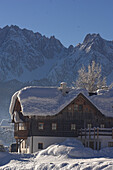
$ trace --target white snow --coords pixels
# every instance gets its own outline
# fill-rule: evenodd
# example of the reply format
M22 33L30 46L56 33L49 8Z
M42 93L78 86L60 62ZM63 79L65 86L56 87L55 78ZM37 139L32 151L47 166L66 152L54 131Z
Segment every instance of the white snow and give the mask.
M68 104L79 94L77 90L72 90L67 94L64 96L61 91L60 92L57 88L43 87L26 87L19 91L14 94L12 98L10 107L9 111L12 116L14 104L17 96L21 104L22 108L23 115L27 116L28 115L45 115L43 116L50 115L54 115L58 113Z
M19 117L19 115L17 111L14 111L14 120L16 123L19 122L23 122Z
M22 108L23 115L27 116L28 115L41 115L45 116L50 115L54 115L58 113L66 106L77 97L77 95L81 93L97 107L97 109L101 111L104 115L113 117L113 89L112 89L108 91L101 91L101 93L98 93L98 95L89 96L87 91L83 90L81 90L71 89L69 93L65 95L63 95L61 91L58 90L58 88L42 87L33 86L31 87L26 87L15 93L12 97L12 98L9 111L12 117L13 111L13 110L16 98L18 97L19 100Z
M5 169L18 170L24 169L31 170L60 170L58 169L65 170L77 170L75 169L82 170L93 170L91 169L98 170L102 170L100 169L109 170L107 169L112 170L113 168L113 148L106 148L102 150L98 151L94 151L94 150L88 148L84 148L84 147L79 141L72 139L67 139L65 142L49 146L47 149L37 152L33 154L24 154L8 153L0 152L0 170L7 170Z
M8 146L14 141L15 141L14 136L14 128L12 123L10 123L9 119L3 119L0 123L0 144L2 144Z
M111 90L105 91L104 90L102 94L102 90L100 94L101 95L92 96L87 98L102 112L100 113L102 113L107 116L113 117L113 89L109 89Z

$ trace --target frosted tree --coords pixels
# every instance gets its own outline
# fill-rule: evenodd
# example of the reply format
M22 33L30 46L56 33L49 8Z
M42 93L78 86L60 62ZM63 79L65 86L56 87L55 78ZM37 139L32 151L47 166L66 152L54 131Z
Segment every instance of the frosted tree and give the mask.
M101 66L98 65L100 64L96 64L95 61L91 61L93 62L89 65L88 66L87 72L84 66L82 66L82 67L78 72L79 76L78 74L78 78L76 82L76 87L79 88L83 88L89 91L89 92L93 92L101 88L107 87L106 86L106 77L102 78L101 71Z

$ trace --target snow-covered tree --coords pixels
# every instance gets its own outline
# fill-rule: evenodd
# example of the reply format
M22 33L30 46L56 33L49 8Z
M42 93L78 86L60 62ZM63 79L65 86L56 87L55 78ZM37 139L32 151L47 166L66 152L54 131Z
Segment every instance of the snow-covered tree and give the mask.
M88 67L87 71L83 65L82 67L78 72L79 76L78 74L78 78L76 82L76 87L79 88L83 88L89 91L89 92L93 92L101 88L107 87L106 86L106 77L102 78L101 71L101 66L98 65L100 64L96 64L95 61L91 61L93 62L89 65L88 66Z

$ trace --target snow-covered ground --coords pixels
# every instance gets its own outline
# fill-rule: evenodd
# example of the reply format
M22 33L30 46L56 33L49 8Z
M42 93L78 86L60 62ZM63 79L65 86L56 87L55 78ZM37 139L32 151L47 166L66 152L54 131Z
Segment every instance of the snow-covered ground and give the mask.
M113 168L113 148L106 148L102 150L98 151L93 151L92 149L86 148L78 141L73 139L67 139L66 141L60 144L55 144L48 147L48 148L33 154L21 154L0 152L0 170L4 170L8 169L15 170L15 169L20 170L37 170L60 170L58 169L65 170L77 170L75 169L82 170L93 170L91 169L98 170L103 170L101 169L108 170L112 170Z

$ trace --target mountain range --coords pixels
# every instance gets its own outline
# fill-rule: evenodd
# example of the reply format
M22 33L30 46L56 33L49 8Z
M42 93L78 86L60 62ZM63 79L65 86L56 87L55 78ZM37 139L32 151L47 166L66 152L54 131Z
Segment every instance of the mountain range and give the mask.
M0 94L1 92L0 101L0 110L1 108L0 116L5 117L8 113L8 109L10 101L11 95L17 90L25 86L30 85L56 86L57 86L63 81L67 82L69 86L76 80L78 75L78 71L83 64L87 67L89 63L93 60L101 65L102 69L102 75L107 77L107 83L110 84L113 80L113 41L108 41L104 39L98 34L87 34L83 42L83 43L76 45L75 47L71 45L67 48L63 46L61 42L53 36L49 37L43 36L38 32L34 33L33 31L25 29L21 29L17 26L11 25L0 29Z

